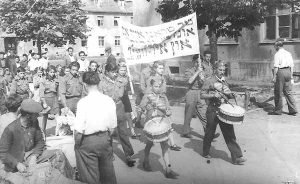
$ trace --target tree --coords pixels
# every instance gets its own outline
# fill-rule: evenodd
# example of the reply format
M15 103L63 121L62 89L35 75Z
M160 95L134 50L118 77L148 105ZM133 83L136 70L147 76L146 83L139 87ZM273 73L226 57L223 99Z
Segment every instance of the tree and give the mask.
M87 17L86 12L81 9L83 5L80 0L70 0L68 1L58 0L3 0L0 3L0 28L4 31L15 34L19 41L29 41L33 40L37 41L38 53L41 54L41 47L46 44L52 44L55 46L62 46L68 42L75 45L75 38L86 38L85 34L88 30L86 23Z
M299 4L299 0L162 0L159 5L156 11L161 14L163 22L167 22L190 14L196 11L198 29L203 29L207 28L206 34L209 39L210 49L212 53L213 62L218 59L217 50L217 39L222 36L237 39L241 34L242 29L245 28L252 30L261 23L263 23L266 15L268 15L271 10L279 6L293 6Z

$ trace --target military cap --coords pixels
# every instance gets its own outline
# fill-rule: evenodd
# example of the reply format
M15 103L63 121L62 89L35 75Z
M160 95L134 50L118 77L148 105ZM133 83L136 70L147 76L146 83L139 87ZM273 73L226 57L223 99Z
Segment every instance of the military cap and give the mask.
M105 48L105 52L106 52L110 50L112 49L110 48L112 47L108 46Z
M25 99L21 104L21 110L22 110L28 113L39 113L41 112L43 108L40 103L33 101L35 100L29 99Z

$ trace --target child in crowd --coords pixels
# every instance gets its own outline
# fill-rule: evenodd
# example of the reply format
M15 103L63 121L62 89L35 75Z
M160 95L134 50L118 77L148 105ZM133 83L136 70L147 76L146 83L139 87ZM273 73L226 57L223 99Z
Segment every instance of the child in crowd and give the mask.
M34 88L33 93L34 94L33 99L34 100L37 102L40 102L39 90L40 84L43 80L44 78L44 69L41 67L37 67L34 71L35 75L34 73L33 80L33 84Z

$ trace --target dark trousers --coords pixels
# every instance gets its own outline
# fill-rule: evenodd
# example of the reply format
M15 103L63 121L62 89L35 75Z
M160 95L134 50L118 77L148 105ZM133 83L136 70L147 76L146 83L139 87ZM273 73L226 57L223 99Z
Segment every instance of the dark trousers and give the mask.
M90 135L83 135L75 132L75 148L76 164L78 169L79 179L81 181L90 184L117 184L113 163L113 151L110 136L106 133L101 133ZM82 139L82 143L80 144L81 139ZM83 136L83 138L80 137Z
M288 107L289 112L292 113L297 112L296 105L295 101L292 94L291 95L292 90L291 77L291 69L289 68L285 68L283 69L278 69L276 80L274 88L274 97L275 107L275 111L280 112L281 112L283 107L282 96L284 95L286 99Z
M117 103L116 106L117 120L118 122L117 127L119 139L123 149L124 153L126 157L132 156L134 153L134 151L130 142L128 133L126 117L124 109L124 107L123 103Z
M188 90L187 94L186 95L185 114L184 115L184 122L182 134L188 134L191 132L190 123L193 116L196 113L201 122L204 129L205 129L206 125L206 121L205 114L207 106L204 100L200 99L200 90Z
M231 153L231 157L233 162L235 162L236 158L243 157L242 152L240 147L236 141L236 139L233 125L224 123L219 120L217 116L217 113L218 107L210 106L209 105L206 113L207 121L207 122L203 145L203 155L208 155L210 150L212 140L213 140L217 125L219 124L221 130L226 143L228 148Z
M77 108L77 104L80 99L79 97L73 97L69 98L66 98L66 103L68 108L75 114L76 114Z

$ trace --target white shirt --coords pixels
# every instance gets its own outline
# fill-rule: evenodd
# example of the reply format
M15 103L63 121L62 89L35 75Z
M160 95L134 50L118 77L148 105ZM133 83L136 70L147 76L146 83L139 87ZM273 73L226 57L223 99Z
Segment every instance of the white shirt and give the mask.
M76 117L74 123L74 129L78 132L83 133L86 135L92 134L101 131L106 131L109 129L116 128L117 124L116 106L112 98L108 96L103 94L99 91L92 91L85 97L80 100L77 105L77 110Z
M34 71L35 69L36 68L40 66L41 66L39 62L39 60L31 59L28 63L28 65L30 69L30 71Z
M44 58L40 58L42 59L39 59L40 66L44 68L45 69L47 69L49 61L47 60L49 59Z
M82 72L88 71L89 63L89 61L87 59L83 60L80 59L76 61L80 64L80 66L79 71Z
M74 55L70 56L72 55L68 55L70 59L71 62L77 61L76 60L75 58Z
M276 53L274 56L274 67L277 68L293 67L294 66L293 61L293 59L291 53L287 51L283 48L280 48Z

